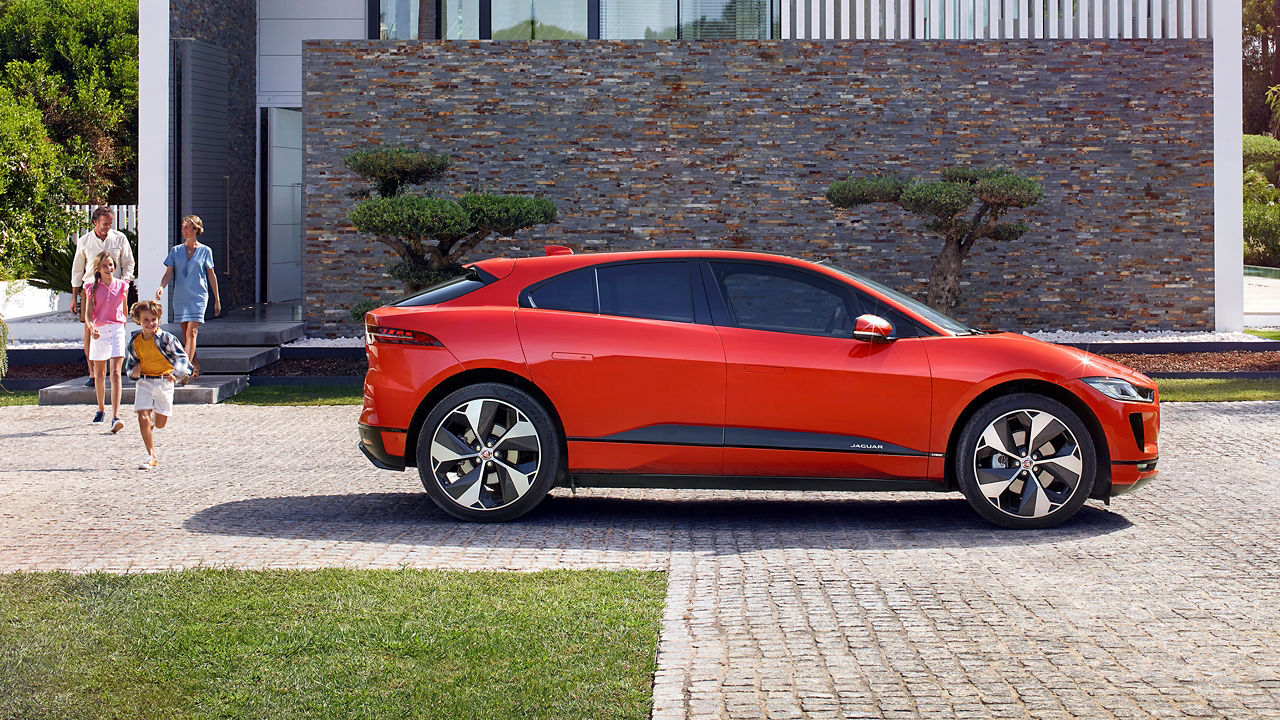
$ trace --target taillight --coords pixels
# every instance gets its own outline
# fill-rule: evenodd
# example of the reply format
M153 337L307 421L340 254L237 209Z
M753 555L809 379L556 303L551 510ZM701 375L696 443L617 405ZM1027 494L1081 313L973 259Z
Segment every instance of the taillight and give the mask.
M371 324L366 324L366 344L398 344L428 346L442 346L441 342L433 336L425 332L382 326Z

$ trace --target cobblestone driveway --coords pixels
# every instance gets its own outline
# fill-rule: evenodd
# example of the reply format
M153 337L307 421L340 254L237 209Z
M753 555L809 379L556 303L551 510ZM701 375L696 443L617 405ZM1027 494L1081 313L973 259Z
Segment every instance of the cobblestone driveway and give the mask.
M377 471L355 449L356 408L179 407L172 427L159 432L160 471L134 470L141 446L133 420L119 436L101 435L84 407L0 407L0 570L137 571L196 566L529 569L562 567L667 569L671 573L655 689L655 717L922 717L1081 718L1280 717L1280 403L1166 405L1159 482L1106 508L1093 502L1065 527L1039 532L1002 531L983 524L958 496L606 491L558 492L532 517L507 525L469 525L453 521L430 505L414 474Z

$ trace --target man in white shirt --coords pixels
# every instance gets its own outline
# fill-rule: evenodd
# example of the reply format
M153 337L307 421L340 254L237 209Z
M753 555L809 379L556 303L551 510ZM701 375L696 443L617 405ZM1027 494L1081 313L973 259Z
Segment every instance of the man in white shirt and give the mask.
M95 209L91 216L92 228L77 240L71 275L73 294L71 311L84 325L84 349L86 362L89 355L90 333L88 319L84 314L88 309L87 297L84 297L83 284L93 281L95 259L102 252L107 252L115 261L115 277L131 282L134 278L135 259L127 237L113 228L115 216L113 210L106 205ZM92 385L92 368L90 365L90 379L88 385Z

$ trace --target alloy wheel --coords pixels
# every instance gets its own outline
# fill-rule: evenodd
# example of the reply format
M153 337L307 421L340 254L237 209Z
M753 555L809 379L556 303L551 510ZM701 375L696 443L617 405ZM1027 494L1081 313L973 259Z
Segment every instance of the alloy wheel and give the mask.
M522 411L510 403L492 398L478 398L462 403L446 414L433 434L430 450L431 474L445 494L461 507L479 511L494 510L511 505L525 495L534 484L541 464L540 437L534 425Z
M992 506L1004 514L1018 518L1042 518L1052 513L1069 501L1082 482L1084 466L1077 437L1064 422L1050 412L1036 409L1018 409L999 416L983 430L973 456L974 472L980 492Z

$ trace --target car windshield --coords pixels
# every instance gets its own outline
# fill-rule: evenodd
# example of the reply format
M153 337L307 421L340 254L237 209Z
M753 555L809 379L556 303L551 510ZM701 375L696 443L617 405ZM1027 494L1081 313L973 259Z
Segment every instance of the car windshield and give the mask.
M939 327L960 335L978 334L979 330L971 328L935 309L899 291L841 267L828 264L827 266L852 278L861 284L878 292Z

